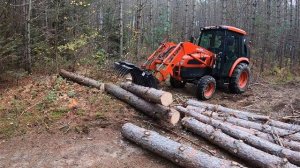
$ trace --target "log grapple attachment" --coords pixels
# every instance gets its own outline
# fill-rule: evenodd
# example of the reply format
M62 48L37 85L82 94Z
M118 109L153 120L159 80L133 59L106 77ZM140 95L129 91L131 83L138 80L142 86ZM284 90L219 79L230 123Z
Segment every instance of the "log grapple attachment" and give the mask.
M158 86L158 81L152 74L152 73L146 70L142 70L142 69L138 67L133 64L124 61L114 62L115 68L120 76L124 76L130 74L132 78L132 82L136 84L141 85L147 87L157 88Z

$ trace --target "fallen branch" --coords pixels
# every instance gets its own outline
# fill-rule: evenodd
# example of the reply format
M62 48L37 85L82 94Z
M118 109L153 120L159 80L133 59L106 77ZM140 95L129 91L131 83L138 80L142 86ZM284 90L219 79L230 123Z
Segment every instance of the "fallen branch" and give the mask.
M242 167L238 163L218 158L199 151L193 148L179 143L160 135L156 132L144 129L130 123L126 123L128 124L123 125L121 133L124 137L145 148L169 160L178 165L189 168L197 168L201 167L210 168L218 168L222 167L226 168L235 167Z
M262 167L268 167L272 168L277 167L296 168L296 166L290 163L285 159L278 157L262 151L244 143L242 140L238 140L227 135L220 130L218 130L211 126L198 121L198 120L191 118L187 117L182 120L183 126L189 130L215 144L231 153L236 156L246 161L253 166Z

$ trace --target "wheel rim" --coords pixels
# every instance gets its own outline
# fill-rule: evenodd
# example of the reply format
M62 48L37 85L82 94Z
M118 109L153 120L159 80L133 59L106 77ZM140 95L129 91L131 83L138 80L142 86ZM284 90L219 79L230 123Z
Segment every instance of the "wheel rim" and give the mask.
M211 97L214 92L215 88L215 87L214 83L209 83L206 88L204 92L204 96L207 98Z
M242 88L243 88L247 85L249 76L247 72L245 71L243 71L240 76L239 79L239 87Z

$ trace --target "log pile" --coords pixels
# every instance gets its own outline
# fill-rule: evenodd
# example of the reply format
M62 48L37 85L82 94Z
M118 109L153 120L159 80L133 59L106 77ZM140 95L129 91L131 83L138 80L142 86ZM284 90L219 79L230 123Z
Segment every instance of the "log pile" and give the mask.
M182 115L186 116L182 121L182 125L187 129L219 146L238 157L252 164L254 164L258 167L295 167L300 166L300 126L282 122L271 119L267 116L255 114L248 112L235 110L218 105L214 105L193 100L188 100L186 103L187 106L176 106L177 110L180 111Z
M100 89L105 88L106 92L113 96L130 105L139 111L152 118L156 119L161 123L167 123L167 125L163 124L161 127L178 125L181 116L185 116L181 121L181 125L187 130L205 139L243 160L253 167L275 167L292 168L300 166L300 125L286 123L272 119L268 116L256 114L249 112L236 110L218 105L214 105L189 99L186 103L172 108L173 98L171 93L151 88L144 87L129 83L122 83L118 86L110 83L104 84L100 83L95 80L63 70L61 70L60 75L67 79L83 85ZM200 167L214 168L223 167L244 167L238 163L216 157L210 152L206 153L186 145L167 138L153 131L147 130L127 122L122 128L121 132L123 137L163 157L180 166L193 168ZM178 134L174 135L181 139Z
M118 86L113 84L105 84L105 90L110 94L125 102L129 104L138 110L149 116L159 120L170 124L174 127L179 121L180 117L180 113L176 110L172 108L167 107L160 104L156 104L148 102L145 100L126 90L125 90Z

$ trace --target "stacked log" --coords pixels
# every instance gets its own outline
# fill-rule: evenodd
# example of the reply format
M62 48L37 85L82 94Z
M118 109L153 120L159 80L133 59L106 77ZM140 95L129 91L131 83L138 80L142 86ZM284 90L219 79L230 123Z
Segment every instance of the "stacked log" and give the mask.
M300 130L300 125L285 123L283 122L270 119L268 116L259 115L244 111L236 110L224 107L220 105L214 105L194 100L189 100L188 99L187 104L191 106L198 107L208 110L216 112L220 111L221 112L225 114L233 116L244 120L255 121L265 121L268 125L283 129L299 132Z
M273 143L281 145L295 151L300 151L300 142L290 140L285 138L275 137L274 138L274 134L270 135L272 134L265 133L251 128L250 129L248 128L242 127L229 122L227 120L229 117L224 118L220 117L219 116L217 113L211 112L207 112L202 110L198 111L182 107L183 106L177 106L177 110L181 112L184 115L193 117L196 119L201 119L201 116L205 115L206 116L211 118L209 119L215 119L222 122L223 123L229 125L233 128L235 128L251 134L258 137ZM230 119L233 120L234 120L234 118Z
M132 93L125 90L120 87L113 84L105 84L105 90L109 93L121 100L129 104L138 110L149 116L171 124L173 126L175 126L178 122L180 118L180 113L176 110L175 109L163 106L164 105L150 103L143 99L137 96Z
M270 154L249 145L245 143L241 140L238 140L222 132L221 130L217 129L210 125L201 122L197 120L192 118L187 117L182 120L183 126L189 130L202 137L217 145L222 148L228 151L234 155L245 160L254 166L259 167L284 167L288 168L297 167L297 166L292 164L285 159Z
M245 141L246 143L271 154L286 158L292 163L297 164L295 165L300 165L300 152L296 152L276 144L270 142L264 139L254 136L246 131L238 129L231 124L210 118L199 113L191 112L187 113L199 121L212 126L216 128L220 129L225 133L237 139Z
M243 167L235 162L230 161L211 156L186 145L181 144L163 136L153 131L147 130L137 126L130 123L126 123L128 124L123 125L121 133L126 138L143 147L144 148L149 150L167 159L180 166L190 168L197 168L201 167L206 168L220 168Z
M150 102L160 104L165 106L169 106L173 101L172 95L171 93L160 90L159 90L152 88L142 86L131 83L121 83L120 86L124 89Z

